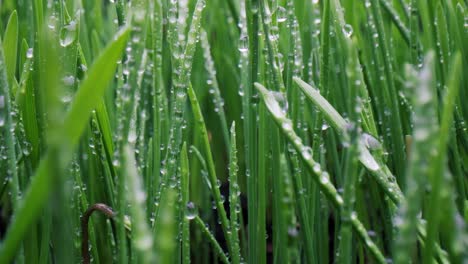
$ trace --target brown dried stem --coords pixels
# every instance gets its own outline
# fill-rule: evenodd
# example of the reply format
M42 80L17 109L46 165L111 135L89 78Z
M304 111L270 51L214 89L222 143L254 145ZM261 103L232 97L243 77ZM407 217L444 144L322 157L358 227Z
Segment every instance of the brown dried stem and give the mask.
M81 227L82 237L81 250L83 262L85 264L89 264L90 262L90 254L88 249L89 247L89 236L88 229L89 219L94 211L99 211L106 215L107 217L112 218L116 215L112 208L105 204L101 203L96 203L88 208L81 218Z

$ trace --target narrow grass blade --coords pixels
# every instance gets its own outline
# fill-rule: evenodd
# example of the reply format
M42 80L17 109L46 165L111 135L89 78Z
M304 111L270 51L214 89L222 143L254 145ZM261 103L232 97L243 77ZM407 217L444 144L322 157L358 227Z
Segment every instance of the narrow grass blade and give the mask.
M433 257L435 245L437 242L437 235L439 231L439 223L441 216L440 211L436 209L442 207L441 200L442 192L446 191L450 192L443 180L446 168L447 157L448 141L450 134L450 129L452 125L455 102L460 86L460 77L462 69L461 53L456 53L454 57L451 69L451 73L447 83L448 89L444 100L438 141L436 154L431 157L430 181L432 188L432 190L428 200L430 205L428 213L427 239L425 240L424 260L429 263Z
M132 244L136 254L135 258L138 263L153 263L153 241L146 218L146 210L145 206L146 200L146 194L141 186L142 182L136 167L136 161L134 157L134 150L128 145L124 148L125 174L126 174L129 192L128 197L132 219Z
M165 131L164 122L165 115L167 115L167 99L164 92L163 65L163 7L160 0L154 2L152 22L151 28L153 34L152 38L153 44L153 86L154 91L153 102L153 161L153 176L154 180L152 193L156 196L159 188L160 173L162 156L161 145L164 141L165 137L163 137ZM154 213L154 205L149 210Z
M254 96L257 94L254 85L258 78L259 66L259 55L260 51L259 38L260 27L259 24L260 17L259 10L259 0L245 0L245 10L241 9L241 13L245 12L245 16L241 15L241 21L244 25L243 29L248 31L241 33L239 48L241 52L241 56L248 55L248 64L242 64L246 71L248 77L243 83L244 95L243 99L244 105L244 116L245 120L244 129L244 136L246 139L246 163L247 187L248 209L248 253L248 263L257 263L260 252L257 251L256 247L258 239L257 235L257 225L258 225L256 204L257 202L257 183L256 185L257 174L258 154L256 120L257 106L249 103L258 101ZM241 62L246 62L245 58L241 57Z
M297 263L298 259L297 244L298 236L297 223L295 223L295 216L293 192L291 184L291 174L287 162L286 157L283 153L280 158L280 166L281 172L278 185L274 183L273 188L273 192L276 193L273 200L274 205L273 212L275 216L273 224L276 231L276 235L274 238L274 259L275 263L283 263L288 260L292 263ZM304 232L304 239L306 240L305 244L308 244L307 240L313 238L306 232ZM284 247L283 241L289 241L286 251ZM310 254L306 253L307 257ZM308 245L307 248L311 248Z
M229 188L230 192L229 196L230 216L230 221L231 245L232 249L230 250L231 254L231 262L234 264L240 264L242 258L240 250L239 239L239 225L238 216L240 212L241 208L239 197L240 191L237 174L238 172L237 151L236 140L235 123L233 122L231 129L231 145L230 149L229 180L230 185Z
M228 244L231 249L231 242L229 232L231 229L224 206L223 202L219 188L218 179L216 175L215 165L212 154L205 123L196 95L191 85L189 85L188 92L189 97L192 107L195 120L196 120L197 128L201 136L203 149L207 158L207 164L209 179L211 185L212 195L215 201L216 206L223 230L223 233Z
M413 133L409 163L406 180L407 180L405 195L407 199L404 203L400 205L400 216L403 222L399 226L399 232L395 244L395 263L407 263L411 261L411 255L415 248L417 229L417 215L421 208L422 188L427 182L425 175L429 173L428 168L429 161L426 154L433 152L434 145L432 144L436 136L438 126L435 119L432 117L436 115L436 105L434 96L435 90L433 87L434 81L432 77L434 58L434 54L432 53L426 56L425 65L417 75L412 68L407 67L408 77L412 82L412 86L416 89L413 102L414 112L413 122L415 127Z
M410 34L408 29L401 19L399 15L388 0L380 0L380 2L384 9L390 16L390 18L396 26L405 41L409 46L410 42Z
M20 200L20 190L17 166L17 158L15 148L15 143L16 139L15 135L15 131L12 118L13 106L10 95L11 93L9 87L7 74L7 64L5 60L3 46L0 39L0 113L0 135L4 138L4 142L6 145L6 154L3 156L7 159L6 164L6 175L2 176L3 178L9 186L4 186L10 189L12 196L12 205L13 209L17 210Z
M176 231L175 233L177 223L176 222L176 210L175 212L176 193L172 189L168 189L166 195L167 195L167 199L165 204L161 205L159 223L161 227L161 231L156 241L157 258L157 262L162 263L173 263L175 260L174 253L175 255L176 241L175 242Z
M392 168L395 172L398 182L404 180L404 172L403 168L405 163L405 145L403 141L403 134L400 109L397 95L398 91L395 85L394 67L392 61L391 62L392 51L389 46L380 7L381 3L377 0L371 0L370 3L371 16L370 14L370 25L373 30L372 35L373 33L374 46L378 46L376 57L378 72L377 74L383 77L378 79L378 84L382 86L383 94L383 102L390 109L391 113L387 121L383 126L391 132L386 138L392 154Z
M171 122L170 132L165 160L165 168L162 170L166 172L162 179L163 186L167 185L170 176L174 176L176 173L176 166L179 155L182 138L183 116L187 99L187 90L190 85L190 76L195 49L200 35L200 25L205 4L205 0L198 0L196 3L192 19L187 38L187 43L184 49L183 60L176 66L179 73L174 75L172 96L173 102L171 108L170 118ZM163 198L166 186L160 189L161 196ZM156 222L158 217L158 209L156 206Z
M219 244L216 239L208 228L207 226L199 216L196 216L194 220L195 220L195 222L201 230L202 232L208 239L213 246L215 252L223 263L228 264L230 263L227 257Z
M310 226L311 219L315 215L307 213L308 209L307 202L303 194L304 194L305 187L303 182L301 166L299 159L299 155L297 152L293 152L291 156L291 164L294 169L293 175L291 176L292 180L293 190L295 201L297 208L298 218L298 222L302 228L301 229L302 236L304 241L302 241L307 261L308 262L313 263L317 262L320 257L314 254L316 252L319 250L317 244L314 240L314 227ZM287 231L293 234L297 231L295 226ZM310 153L310 149L306 147L306 155Z
M223 136L225 143L226 149L229 145L229 135L227 122L226 115L224 108L224 100L221 95L217 79L215 67L214 62L211 55L211 51L206 31L201 31L201 45L203 49L203 53L205 60L205 67L208 74L208 78L209 78L207 82L211 83L213 91L212 93L213 97L213 103L215 108L214 110L218 115L220 119Z
M189 163L187 153L187 147L184 141L181 152L180 171L181 169L181 200L182 198L181 205L186 208L183 212L182 227L182 263L186 264L190 263L190 220L192 220L194 215L194 204L189 201Z

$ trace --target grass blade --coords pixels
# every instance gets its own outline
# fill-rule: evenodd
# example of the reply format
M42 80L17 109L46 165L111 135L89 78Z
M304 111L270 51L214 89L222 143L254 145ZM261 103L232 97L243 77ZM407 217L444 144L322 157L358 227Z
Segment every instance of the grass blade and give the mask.
M214 199L216 206L223 230L223 233L228 244L231 245L232 241L230 240L231 236L230 237L229 233L231 229L224 206L223 202L219 188L218 179L216 173L215 166L211 150L205 123L197 98L193 89L190 84L188 89L188 93L189 97L192 107L195 120L202 139L203 149L207 158L207 164L209 179L211 187L212 195ZM228 247L232 250L231 246Z
M237 158L236 135L235 131L236 127L234 121L231 127L231 143L230 154L229 175L230 173L229 181L230 185L229 187L230 193L229 197L230 213L230 221L231 245L232 249L229 251L232 252L231 258L231 262L235 264L241 263L241 255L239 241L239 228L238 215L240 212L241 206L238 197L240 193L240 190L237 177L238 169Z
M460 81L459 77L461 73L462 67L461 56L458 52L454 57L451 69L452 69L448 82L448 88L444 103L439 133L436 155L431 157L430 181L432 187L432 191L429 197L429 202L431 206L429 208L428 216L427 236L423 258L426 262L430 262L433 256L435 245L437 242L437 235L439 228L439 223L441 216L440 211L435 209L441 206L441 192L448 189L442 180L446 169L446 154L448 147L447 145L450 134L450 129L452 125L455 102L460 86Z
M141 180L138 173L134 156L134 151L131 147L127 145L124 150L125 169L129 192L128 198L130 205L132 220L132 242L137 255L135 258L138 263L153 263L154 260L152 251L153 241L148 224L146 221L146 210L145 206L146 198L146 194L141 185Z
M199 216L196 216L194 220L195 220L195 222L201 230L203 234L207 237L210 242L214 247L216 253L224 264L229 264L229 261L227 257L224 253L221 247L214 236L213 236L211 232L208 228L207 226Z
M194 213L192 209L194 207L193 203L189 202L189 163L187 153L187 147L184 141L181 152L181 190L182 198L181 205L186 207L185 208L182 223L182 263L186 264L190 263L190 221L193 217Z

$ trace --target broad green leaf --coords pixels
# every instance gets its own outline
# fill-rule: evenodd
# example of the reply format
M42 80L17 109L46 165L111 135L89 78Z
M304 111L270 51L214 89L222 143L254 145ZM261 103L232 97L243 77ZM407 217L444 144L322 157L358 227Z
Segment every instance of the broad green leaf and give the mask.
M105 90L114 76L114 73L117 66L117 62L121 57L130 31L127 27L119 32L114 40L103 52L92 66L86 79L84 80L76 94L73 102L63 124L61 143L72 150L76 146L81 135L84 130L92 110L98 105L100 99L103 95ZM49 172L55 161L51 157L50 155L46 154L31 181L29 188L26 192L20 207L14 216L0 249L0 263L8 263L12 261L21 242L29 228L37 221L53 187L54 183L53 181L54 177ZM70 155L62 159L68 161L72 158Z

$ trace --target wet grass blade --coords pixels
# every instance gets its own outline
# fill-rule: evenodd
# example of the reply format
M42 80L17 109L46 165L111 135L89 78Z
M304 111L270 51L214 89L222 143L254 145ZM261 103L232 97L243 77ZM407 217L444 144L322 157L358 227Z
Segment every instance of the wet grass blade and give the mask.
M425 242L425 249L423 253L424 259L426 262L430 262L433 256L435 245L437 242L437 234L439 230L441 215L439 210L435 208L440 208L442 199L442 192L446 191L450 192L443 180L446 169L448 143L449 136L451 135L450 130L453 124L453 114L455 106L455 102L460 86L460 81L459 77L462 69L461 53L456 53L454 56L451 69L451 73L447 84L448 88L447 93L444 99L443 108L437 145L437 150L435 155L431 157L430 182L432 187L432 191L429 197L429 203L430 205L428 215L427 238Z
M228 264L230 263L227 257L219 244L216 239L208 228L207 226L199 216L196 216L194 220L197 225L201 230L203 234L207 237L211 244L213 245L215 253L216 253L223 263Z
M230 185L229 188L230 192L229 196L230 216L231 248L230 252L232 252L231 258L231 262L235 264L241 263L242 256L241 255L239 241L239 226L240 226L238 218L241 208L239 197L240 191L237 174L238 172L237 151L236 140L236 127L234 121L230 129L231 133L230 162L229 167L229 181Z
M165 204L161 205L160 210L160 222L161 232L159 232L159 236L156 242L157 257L157 261L161 263L173 263L175 260L175 255L176 243L175 239L176 233L175 231L176 229L175 225L177 224L175 220L176 218L175 204L176 200L176 193L172 189L168 189L166 195L167 195L167 199Z
M9 184L9 188L12 193L12 200L13 208L17 208L20 197L20 189L17 168L17 160L15 148L15 142L16 140L12 117L12 103L10 87L8 79L8 66L3 48L5 45L0 46L0 133L4 138L7 150L6 151L7 153L5 157L7 159L6 174L4 180Z
M257 263L260 252L257 251L257 243L259 238L257 236L257 227L258 223L257 214L257 186L256 182L257 176L258 152L257 128L257 124L256 120L257 114L257 106L251 102L255 103L257 99L255 98L256 92L254 85L258 78L259 66L259 55L260 51L259 44L260 21L259 6L259 0L245 0L245 10L241 9L240 13L245 12L245 16L241 15L241 21L244 25L244 35L241 31L239 49L243 55L248 55L248 65L243 57L247 78L244 83L244 114L245 121L244 128L244 136L246 139L246 160L247 188L248 210L248 222L250 223L248 227L248 263Z
M218 115L220 119L224 141L227 149L229 146L229 136L228 127L225 110L224 109L224 100L221 95L217 79L215 67L214 62L211 55L211 51L206 31L201 31L201 45L203 49L203 52L205 60L205 67L207 71L209 79L208 80L212 85L213 93L212 91L213 99L213 103L215 108L214 110Z
M187 147L184 141L181 152L181 167L180 165L181 173L181 200L181 206L185 208L183 212L182 227L182 263L186 264L190 263L190 221L192 218L194 213L193 210L194 204L189 202L189 163L187 153Z
M413 104L415 113L413 118L414 128L409 159L409 164L407 168L407 181L405 193L407 201L400 205L400 217L402 217L402 224L398 226L400 229L395 244L395 263L406 263L411 261L411 254L415 248L417 229L417 214L421 210L422 188L427 183L427 179L423 176L428 174L428 166L429 162L426 153L430 153L434 147L433 142L436 136L438 126L433 117L436 113L436 105L434 96L433 81L432 76L434 59L433 52L430 55L426 56L425 65L418 74L411 67L407 68L408 79L412 80L412 85L415 89Z
M202 142L203 150L206 156L208 173L209 177L209 181L211 186L212 195L215 202L218 214L222 225L223 233L228 244L231 250L231 242L229 233L231 229L224 206L224 202L221 196L219 188L218 179L216 173L215 165L211 150L210 144L206 127L196 95L191 85L190 85L188 89L188 93L190 101L192 106L194 117L196 121L197 127L195 128L199 131L201 138Z
M154 261L152 247L153 249L153 241L146 217L146 210L145 206L146 200L146 194L142 186L142 181L137 171L136 162L134 155L134 150L128 145L124 148L125 174L126 174L129 192L128 193L128 198L132 218L132 244L136 254L135 261L139 263L153 263Z

